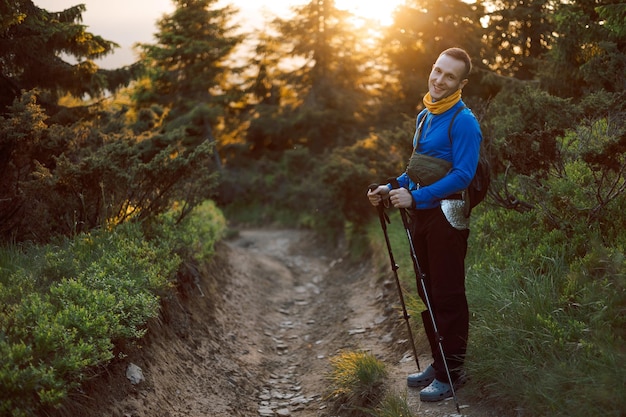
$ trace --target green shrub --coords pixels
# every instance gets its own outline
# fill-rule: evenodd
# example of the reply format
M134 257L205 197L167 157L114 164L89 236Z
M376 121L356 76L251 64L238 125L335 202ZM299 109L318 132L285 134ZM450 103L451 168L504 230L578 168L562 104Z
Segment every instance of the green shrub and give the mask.
M226 219L213 201L208 200L194 207L191 215L180 218L182 207L178 204L171 210L160 217L160 223L151 231L155 234L150 239L167 242L182 259L194 259L198 261L208 260L214 253L215 243L224 237L227 228Z
M590 222L586 216L576 217L554 209L569 226L560 228L533 212L523 213L500 210L479 212L473 223L469 249L467 287L472 320L467 366L472 382L469 387L479 396L489 398L500 407L524 409L529 415L546 416L594 416L619 415L619 410L626 409L626 403L619 391L626 382L626 372L621 364L626 360L626 355L621 347L625 341L626 275L623 246L617 234L607 235L598 232L603 226ZM545 196L545 207L557 207L557 202L571 204L583 190L576 192L554 187ZM619 222L624 217L609 204L603 214ZM557 198L562 193L568 197ZM562 180L553 179L552 184Z
M8 109L7 115L0 115L0 144L7 142L2 150L6 155L0 163L3 174L0 178L0 240L7 242L11 241L48 243L56 236L72 236L95 228L122 223L130 219L147 220L163 214L177 201L186 201L185 212L210 197L217 183L217 173L214 163L214 144L207 141L200 143L188 143L189 136L184 129L165 130L159 125L139 136L133 134L125 125L126 111L113 104L109 106L103 103L89 107L84 119L71 125L54 124L37 101L36 91L28 91Z
M178 225L171 221L177 213L152 226L153 238L148 240L138 224L123 224L112 230L100 230L42 246L28 246L0 249L3 266L0 270L0 384L0 415L31 416L43 407L56 407L74 389L113 359L115 344L123 342L133 342L145 334L147 321L158 314L161 296L168 291L183 260L207 260L225 227L224 219L212 203L205 203Z

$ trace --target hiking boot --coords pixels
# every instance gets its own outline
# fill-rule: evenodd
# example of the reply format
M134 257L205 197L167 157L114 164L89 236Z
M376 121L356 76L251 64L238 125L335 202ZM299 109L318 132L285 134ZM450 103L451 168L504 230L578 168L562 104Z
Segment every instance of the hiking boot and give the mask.
M435 402L443 400L452 396L452 388L450 384L442 382L436 379L434 379L429 385L420 391L420 400L426 402Z
M420 388L425 387L432 383L435 379L435 375L436 371L430 364L424 371L418 373L410 374L407 378L407 386L409 387Z

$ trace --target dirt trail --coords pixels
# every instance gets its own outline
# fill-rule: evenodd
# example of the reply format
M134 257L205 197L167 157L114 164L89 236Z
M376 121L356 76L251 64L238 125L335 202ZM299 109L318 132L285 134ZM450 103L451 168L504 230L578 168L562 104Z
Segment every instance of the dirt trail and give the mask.
M395 392L406 395L416 415L433 417L458 416L453 400L432 404L420 403L418 390L406 390L405 376L416 369L406 338L406 328L396 306L397 292L388 270L375 270L372 265L350 263L340 249L331 250L319 242L311 232L295 230L254 229L241 231L236 238L218 245L215 260L204 270L191 269L175 295L165 300L161 319L151 324L143 347L121 352L106 374L89 383L72 405L61 410L61 415L88 415L108 417L259 416L332 417L324 399L328 384L324 377L329 370L329 358L344 350L368 350L376 355L387 365ZM477 406L468 404L461 389L458 394L463 416L489 417L493 415ZM130 362L142 368L146 380L136 385L131 384L124 374ZM426 353L426 342L418 341L418 353ZM419 360L424 368L429 362L425 355Z

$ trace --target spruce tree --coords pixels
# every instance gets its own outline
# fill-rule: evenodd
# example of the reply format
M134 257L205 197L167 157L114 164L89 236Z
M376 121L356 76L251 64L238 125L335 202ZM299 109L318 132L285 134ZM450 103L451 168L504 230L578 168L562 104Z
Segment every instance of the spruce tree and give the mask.
M370 48L367 44L366 27L356 27L349 22L352 13L336 8L333 0L313 0L306 4L292 8L293 16L273 19L271 27L276 33L259 45L257 61L260 65L258 74L253 85L263 105L261 117L254 117L250 130L250 139L255 147L262 143L268 149L277 151L303 146L318 154L332 148L353 143L359 129L371 120L368 107L370 98L372 57ZM278 125L270 123L269 119L275 120ZM274 77L266 77L266 73L271 73ZM259 89L263 84L267 90Z
M192 148L205 140L216 142L215 128L223 118L231 102L237 100L239 95L238 90L232 83L239 70L229 59L242 40L242 36L235 34L236 26L231 24L230 20L237 10L231 6L216 8L217 0L175 0L176 9L172 14L164 16L157 24L156 43L138 45L143 52L142 57L147 67L147 81L137 88L134 95L136 105L140 108L148 108L155 104L162 106L167 113L165 125L166 131L183 130L185 139L181 145ZM179 140L180 135L174 133L172 140ZM154 147L161 148L162 144L154 143ZM219 164L219 158L215 161Z
M110 54L119 45L88 32L86 26L82 24L82 13L86 11L85 5L78 5L59 12L50 12L38 7L30 0L2 1L0 5L0 113L20 95L22 90L38 89L40 102L53 112L57 105L57 98L68 93L78 97L88 96L97 97L108 91L112 91L127 84L137 71L137 66L112 70L102 70L92 61Z
M599 89L614 93L623 93L626 88L624 74L626 70L626 30L623 23L626 15L626 5L615 0L607 2L601 6L594 0L578 0L560 4L555 13L554 32L558 34L545 60L539 75L543 86L550 92L558 96L580 98Z
M522 80L532 80L535 76L541 60L549 49L553 41L553 26L552 15L557 2L553 0L497 0L490 5L496 9L488 14L487 29L487 46L497 53L498 60L491 63L493 68L503 75L512 76Z

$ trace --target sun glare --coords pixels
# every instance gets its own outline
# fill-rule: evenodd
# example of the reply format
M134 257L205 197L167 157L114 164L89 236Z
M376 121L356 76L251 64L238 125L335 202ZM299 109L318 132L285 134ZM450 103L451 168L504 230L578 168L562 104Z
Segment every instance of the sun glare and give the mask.
M392 17L393 12L399 5L404 3L404 0L365 1L363 0L335 0L335 6L339 9L348 10L356 16L366 19L371 19L383 26L388 26L393 22Z

